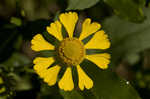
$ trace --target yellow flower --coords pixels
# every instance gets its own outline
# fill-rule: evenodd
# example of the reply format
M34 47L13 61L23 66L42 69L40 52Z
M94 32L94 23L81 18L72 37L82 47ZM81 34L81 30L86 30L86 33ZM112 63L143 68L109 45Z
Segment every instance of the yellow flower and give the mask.
M38 34L34 36L31 42L32 44L31 46L32 50L37 51L50 50L54 50L55 54L53 57L38 57L32 62L36 65L34 65L34 69L39 76L44 79L44 81L48 83L48 85L52 86L53 85L57 82L58 77L57 77L62 68L65 67L66 69L62 77L58 82L58 84L59 88L64 90L66 91L70 91L74 89L74 84L72 74L72 68L74 65L77 69L78 77L78 87L82 90L84 90L84 88L89 89L93 87L93 82L91 78L86 74L80 66L84 59L88 59L90 61L94 62L99 68L104 69L108 68L108 64L110 63L110 56L108 53L104 53L94 54L90 55L86 53L86 49L97 49L102 50L106 49L110 47L110 43L108 39L108 37L103 30L100 30L101 26L99 23L95 22L91 22L91 19L87 18L83 23L82 26L82 30L80 34L80 37L74 37L74 32L75 26L78 20L78 16L76 12L69 12L67 13L63 13L59 16L59 20L56 21L50 24L47 28L48 33L53 36L61 42L57 45L57 46L50 43L46 40L44 38L41 34ZM67 38L66 36L65 38L62 34L63 29L61 28L64 27L68 34ZM93 35L93 37L88 41L90 42L85 43L82 41L91 35ZM59 64L54 64L57 60Z

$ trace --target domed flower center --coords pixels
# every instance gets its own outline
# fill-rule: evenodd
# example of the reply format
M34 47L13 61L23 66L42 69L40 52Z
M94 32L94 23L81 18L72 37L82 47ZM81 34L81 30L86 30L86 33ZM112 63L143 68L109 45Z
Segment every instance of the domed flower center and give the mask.
M67 38L63 40L60 45L58 49L58 52L60 53L58 53L61 60L66 64L70 66L73 65L77 65L81 63L83 61L85 53L85 50L82 42L76 38Z

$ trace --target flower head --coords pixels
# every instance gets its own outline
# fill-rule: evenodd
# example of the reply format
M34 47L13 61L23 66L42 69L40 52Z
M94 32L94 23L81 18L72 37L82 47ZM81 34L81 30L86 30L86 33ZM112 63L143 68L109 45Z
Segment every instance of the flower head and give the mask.
M63 13L59 16L59 20L56 21L50 24L51 25L47 27L47 32L58 40L59 40L59 44L58 45L54 45L50 43L40 34L35 35L32 40L31 42L32 44L31 48L35 51L54 50L54 54L55 53L53 57L39 57L35 58L33 62L35 65L34 64L34 69L39 76L44 79L44 81L48 83L48 85L52 86L53 85L57 82L59 72L61 71L61 68L65 67L66 69L62 77L58 82L58 84L59 88L65 90L65 91L69 91L73 90L74 86L74 84L72 74L72 68L73 66L77 68L78 78L78 85L81 90L84 90L84 88L89 89L93 87L93 83L92 79L88 76L80 66L84 59L89 59L87 60L91 61L96 64L99 68L104 69L108 67L110 56L108 53L88 54L86 53L87 49L95 49L102 50L106 49L110 47L110 43L107 36L103 30L100 30L101 26L99 23L95 22L91 22L91 19L87 18L83 23L82 26L82 30L79 37L75 37L74 34L75 26L78 20L78 16L76 12L69 12L67 13ZM83 41L91 35L93 35L93 37L87 43L83 42ZM63 36L63 27L64 27L68 34L67 38ZM55 62L57 63L59 64L55 64Z

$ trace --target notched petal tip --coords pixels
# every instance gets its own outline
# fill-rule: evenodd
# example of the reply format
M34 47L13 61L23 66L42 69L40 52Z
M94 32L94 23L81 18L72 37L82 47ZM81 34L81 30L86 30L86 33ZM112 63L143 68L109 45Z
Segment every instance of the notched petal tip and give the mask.
M92 38L85 46L85 48L90 49L108 49L110 46L110 42L108 38L108 35L106 34L105 33L102 29L101 31L96 32Z
M75 26L78 20L78 14L75 12L69 12L67 13L68 12L60 14L59 18L61 23L63 24L68 33L69 37L73 37L73 33L74 33Z
M91 19L90 18L86 18L82 25L82 29L81 34L79 38L81 40L82 40L87 37L96 32L101 28L101 25L97 22L91 22Z
M49 50L54 50L54 46L49 43L45 40L41 34L36 34L38 35L35 35L31 41L31 49L35 51Z
M40 57L38 57L34 59L33 62L35 64L34 67L33 67L37 74L41 77L43 77L44 74L45 76L45 72L48 68L54 61L55 60L51 57L47 58Z
M59 82L58 81L59 88L65 91L70 91L74 89L74 85L72 77L71 67L68 67L65 72L63 76Z
M57 77L61 67L57 65L55 66L54 66L50 68L45 72L47 72L45 76L44 78L43 76L44 81L47 83L48 83L49 86L55 85L56 81L57 81Z
M79 65L78 64L77 69L79 78L79 82L78 83L79 87L83 92L84 88L89 89L91 89L93 86L93 82L91 78L85 73Z
M86 58L96 64L99 68L103 69L107 69L110 62L110 54L106 53L104 53L102 54L88 55L86 55Z
M51 22L50 26L47 26L46 29L48 32L50 34L57 38L57 39L61 41L63 38L62 33L62 29L61 31L62 27L62 26L60 22L58 21L56 21L52 23Z

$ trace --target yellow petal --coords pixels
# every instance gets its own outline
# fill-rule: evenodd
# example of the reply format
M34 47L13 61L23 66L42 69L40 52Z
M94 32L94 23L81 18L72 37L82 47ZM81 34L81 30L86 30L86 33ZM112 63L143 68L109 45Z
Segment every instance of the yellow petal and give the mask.
M79 78L78 76L79 80L79 83L78 84L80 89L83 90L84 90L84 87L88 89L92 88L93 86L93 82L88 76L82 69L78 64L77 68L78 74Z
M37 73L38 74L41 76L39 77L43 77L45 74L45 72L48 68L54 61L55 60L51 57L47 58L46 58L39 57L35 58L33 62L35 65L34 64L34 69Z
M82 25L82 31L80 35L79 39L82 40L87 37L93 33L94 33L100 29L101 27L101 25L99 23L95 22L91 23L91 19L89 18L85 19L85 20Z
M110 54L106 53L102 53L104 54L98 54L90 55L86 55L86 58L96 64L99 68L103 69L107 69L108 67L108 65L110 62L109 58L110 60Z
M73 35L74 29L78 19L78 14L75 12L70 12L68 13L62 13L59 17L60 20L62 24L63 24L65 28L68 33L69 37L73 37Z
M54 50L54 46L49 43L43 38L41 34L38 34L34 36L31 42L32 45L31 46L32 50L36 51L47 50Z
M53 85L56 83L58 73L59 73L61 67L57 65L53 67L52 67L47 70L45 74L47 74L43 77L44 79L44 81L48 83L48 85L52 86Z
M62 89L66 91L70 91L73 90L74 86L73 80L72 77L71 67L67 67L67 68L63 76L59 82L58 84L60 89Z
M104 34L106 33L102 30L97 32L96 32L94 36L92 38L85 46L85 48L90 49L106 49L110 47L110 42L109 42L107 34Z
M62 26L60 22L58 21L54 21L56 22L49 24L51 25L47 27L47 29L48 33L52 35L57 38L57 39L61 41L63 38L61 30Z
M0 77L0 84L3 84L4 83L2 77Z

